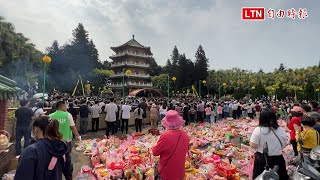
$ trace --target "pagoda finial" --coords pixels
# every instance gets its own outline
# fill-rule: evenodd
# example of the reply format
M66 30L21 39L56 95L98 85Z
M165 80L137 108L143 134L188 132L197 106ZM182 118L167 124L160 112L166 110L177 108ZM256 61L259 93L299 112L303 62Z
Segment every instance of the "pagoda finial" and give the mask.
M134 40L135 35L133 34L132 36Z

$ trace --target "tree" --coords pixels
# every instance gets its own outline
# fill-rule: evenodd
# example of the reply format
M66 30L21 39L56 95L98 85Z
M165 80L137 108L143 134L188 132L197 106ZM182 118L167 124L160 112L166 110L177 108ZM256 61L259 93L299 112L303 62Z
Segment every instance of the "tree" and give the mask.
M208 59L207 59L204 51L201 45L199 45L198 49L195 55L196 60L195 63L195 71L194 75L196 81L202 80L206 80L208 76L208 67L209 67L208 63Z
M100 67L101 69L102 65L99 61L99 54L97 49L92 39L89 42L89 47L90 53L89 51L90 55L90 59L94 65L96 67Z
M111 68L111 62L110 62L107 60L105 60L102 65L102 68L108 70L112 69Z
M74 29L72 33L73 37L71 44L73 45L77 45L86 46L89 44L88 36L89 37L88 31L86 31L82 23L79 23L76 29Z
M28 82L28 80L36 81L35 78L42 74L42 64L41 59L43 55L40 51L36 49L34 44L30 40L30 39L26 37L21 33L16 32L13 23L7 22L4 18L0 16L0 74L4 74L11 79L16 80L19 85L23 86L25 82ZM32 78L28 78L27 74L32 72Z
M108 78L115 73L114 72L113 70L107 70L99 69L95 69L93 70L94 74L104 76L106 78Z
M178 67L179 56L180 56L179 52L176 45L175 47L174 45L174 49L173 49L171 57L172 67L173 70L177 69ZM176 71L172 71L170 74L173 76L177 76L177 72Z
M96 78L96 74L93 73L93 69L98 68L103 68L103 66L99 60L99 54L93 41L94 40L89 40L89 34L80 22L77 27L72 32L73 37L69 44L65 44L64 46L60 47L57 41L53 42L52 47L48 48L50 57L51 55L52 61L50 67L49 74L55 83L56 87L62 91L71 92L76 84L80 74L84 81L88 80L94 83L98 83ZM68 77L68 81L69 82L65 81L65 77Z
M161 92L165 95L167 95L168 85L168 74L161 74L158 76L153 76L152 79L153 86L161 90Z
M179 88L179 89L192 86L193 80L194 67L194 63L190 60L186 58L185 54L181 54L179 58L177 72L177 88Z
M285 70L284 64L282 63L281 62L279 69L280 72L284 72Z
M174 76L173 75L172 69L173 70L172 64L169 58L166 63L166 66L164 68L164 72L170 75L170 76Z
M154 58L151 58L150 63L150 75L152 76L156 76L161 74L163 70L162 71L162 67L158 65Z
M263 69L261 67L258 72L259 73L264 73Z

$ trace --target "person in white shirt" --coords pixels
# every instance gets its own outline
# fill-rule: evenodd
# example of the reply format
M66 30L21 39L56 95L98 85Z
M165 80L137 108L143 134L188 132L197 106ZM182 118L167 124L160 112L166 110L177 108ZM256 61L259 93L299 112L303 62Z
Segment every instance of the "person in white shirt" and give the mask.
M232 115L233 119L237 119L237 114L238 104L239 103L235 102L232 107Z
M254 112L253 109L255 107L253 103L250 105L249 103L247 111L248 115L249 118L252 119L253 119Z
M34 119L38 119L40 117L45 115L45 113L43 109L43 104L42 102L38 102L35 107L32 108L32 110L34 114L33 120Z
M131 110L132 107L129 104L127 100L124 105L123 104L121 108L122 120L122 124L121 128L122 134L124 133L124 129L126 130L126 134L128 134L128 122L130 118L130 114Z
M143 110L141 107L140 103L137 108L134 110L135 124L136 129L136 133L140 132L141 134L142 130L142 120L144 111Z
M91 110L92 118L92 132L95 133L98 131L99 127L99 119L101 111L101 109L98 104L98 101L95 101L93 106L92 106L90 110Z
M275 112L271 109L262 109L259 120L259 126L255 128L251 136L250 141L250 147L256 150L254 161L253 175L252 179L254 179L261 174L264 170L266 163L263 154L263 149L267 144L268 148L268 163L271 169L276 165L280 166L278 172L280 179L286 180L289 179L286 168L286 163L282 154L283 147L286 147L286 143L288 138L284 129L278 125L276 116Z
M160 121L164 118L168 110L167 106L165 102L164 101L161 107L160 105L159 111L160 117Z
M110 103L105 106L106 117L105 121L106 119L106 126L107 124L106 133L107 139L109 136L110 131L111 131L113 136L115 133L115 129L116 115L117 111L118 113L118 108L116 104L114 102L114 98L110 98Z

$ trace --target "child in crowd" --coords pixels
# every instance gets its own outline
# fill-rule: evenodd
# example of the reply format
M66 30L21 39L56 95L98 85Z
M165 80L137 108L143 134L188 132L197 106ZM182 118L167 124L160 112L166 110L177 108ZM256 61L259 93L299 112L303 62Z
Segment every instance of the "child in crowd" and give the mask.
M310 152L313 148L319 145L320 145L320 140L319 133L313 128L316 124L316 120L312 117L308 116L304 116L302 117L301 126L296 125L295 123L294 128L296 132L296 140L297 140L299 144L298 147L298 151L306 152ZM301 138L303 143L303 145L302 146L299 142L299 138ZM302 126L303 128L303 130L301 132L301 128Z

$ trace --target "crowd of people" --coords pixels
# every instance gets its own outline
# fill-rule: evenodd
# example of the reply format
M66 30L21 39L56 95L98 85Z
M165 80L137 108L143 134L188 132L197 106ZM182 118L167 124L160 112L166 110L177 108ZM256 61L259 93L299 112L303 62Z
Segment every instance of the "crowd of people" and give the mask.
M263 145L267 142L269 149L269 166L279 165L279 171L280 179L288 179L281 151L285 147L287 138L285 131L278 125L276 120L280 118L285 119L291 132L289 137L296 156L299 151L309 151L319 144L320 118L317 102L305 102L296 103L288 101L245 100L236 100L232 99L220 101L210 99L188 98L132 98L118 99L110 98L106 99L97 97L82 97L70 98L62 96L57 96L44 102L44 104L36 101L20 100L20 107L15 111L16 120L16 153L20 158L16 179L25 179L24 172L31 171L35 173L30 175L30 179L45 179L51 174L61 180L63 172L66 179L70 179L70 171L72 175L72 164L70 158L70 154L72 150L72 140L75 136L80 142L82 136L87 135L89 114L91 114L92 122L92 133L96 133L99 129L99 119L102 113L106 113L106 136L115 135L119 130L123 134L128 134L128 123L130 118L134 118L136 132L141 132L145 126L147 114L150 120L152 129L157 129L158 125L166 128L157 145L153 150L154 155L160 155L160 161L159 170L162 171L161 178L172 177L172 173L180 177L182 172L173 172L169 168L163 169L167 166L174 166L173 162L184 162L184 156L170 151L186 151L188 140L181 127L193 123L208 123L213 124L222 119L235 119L244 118L259 119L259 125L254 131L250 140L250 146L256 150L254 166L254 177L258 176L264 169L264 162L262 154ZM161 150L162 146L176 143L176 148ZM80 130L76 129L75 122L79 114ZM21 152L21 140L24 136L24 150ZM303 145L299 145L298 136L304 140ZM170 158L170 163L162 160ZM47 172L54 169L54 174ZM46 111L44 107L52 107ZM166 157L172 153L172 157ZM40 159L45 160L39 163Z

